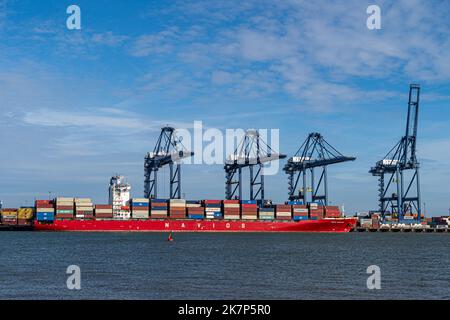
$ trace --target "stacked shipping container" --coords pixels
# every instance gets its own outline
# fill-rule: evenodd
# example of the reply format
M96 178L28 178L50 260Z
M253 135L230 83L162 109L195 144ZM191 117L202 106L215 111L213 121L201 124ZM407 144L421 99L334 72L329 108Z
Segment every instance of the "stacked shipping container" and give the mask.
M151 207L150 213L152 218L167 218L168 212L168 207L167 200L161 199L151 199L150 202L150 209Z
M133 219L148 219L149 217L149 199L143 198L134 198L130 200L131 206L131 215Z
M96 219L112 219L113 217L113 207L112 205L98 204L95 206L94 214Z
M257 202L254 200L242 200L241 203L241 218L244 220L256 220L258 217L258 211Z
M236 220L240 219L240 205L239 200L223 200L223 205L224 219L232 220Z
M17 212L17 224L20 225L31 225L34 214L34 208L26 207L27 208L24 207L20 208L19 208Z
M261 207L263 208L259 208L259 219L264 220L274 220L275 216L275 208L271 207Z
M54 221L55 217L55 213L54 202L53 200L36 200L35 202L36 214L36 220L39 221L47 221L51 222Z
M222 219L223 217L222 208L221 210L222 205L222 201L220 200L204 200L204 204L206 217L208 219Z
M74 199L72 198L71 198L60 197L56 198L56 218L59 219L73 219L74 215Z
M169 216L172 218L178 219L182 219L186 218L186 200L182 199L170 199L169 206Z
M276 205L276 218L282 220L290 220L291 218L292 213L291 212L291 205Z
M297 221L304 220L308 220L309 218L308 214L308 210L307 206L299 202L295 201L288 203L292 205L293 220Z
M323 219L324 213L324 207L322 206L320 206L316 203L310 203L309 206L309 218L312 220L318 220Z
M92 202L91 199L87 198L77 198L74 200L75 206L75 215L77 219L93 219L94 217L94 207Z
M205 210L201 203L201 201L193 200L188 200L186 203L188 217L192 219L203 219L205 214Z
M18 211L17 209L9 208L5 208L1 210L1 218L2 224L7 225L15 225L18 223L17 219Z

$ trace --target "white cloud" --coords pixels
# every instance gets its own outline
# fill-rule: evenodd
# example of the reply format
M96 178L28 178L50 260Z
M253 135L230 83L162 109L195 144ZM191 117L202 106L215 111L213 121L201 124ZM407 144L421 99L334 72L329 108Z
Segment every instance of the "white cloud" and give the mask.
M63 111L57 111L45 109L34 112L30 112L26 113L23 119L27 124L46 126L69 127L86 127L97 128L106 131L122 129L127 130L141 130L149 127L143 120L139 118L116 116L92 113L86 113Z
M101 44L113 47L121 44L129 38L130 37L119 35L117 35L110 31L103 33L97 33L93 34L91 38L94 43Z
M264 97L281 90L299 100L299 104L314 110L335 110L337 104L355 103L369 96L382 100L397 93L384 90L374 90L367 93L367 88L358 88L357 79L376 79L389 82L394 77L399 81L444 81L450 78L450 27L447 21L449 8L444 2L433 5L419 1L381 1L383 29L378 31L367 30L366 23L368 1L355 0L331 2L319 0L314 2L294 1L272 4L270 10L261 10L266 7L260 2L246 2L245 7L221 6L221 17L213 16L218 3L198 3L190 4L176 3L170 12L177 12L182 15L200 17L201 27L197 27L195 37L190 37L172 26L165 31L141 37L137 40L132 54L139 56L149 56L162 53L177 53L173 58L176 63L182 62L207 72L191 81L203 83L209 81L218 88L223 86L226 93L239 94L243 97ZM227 29L221 28L219 22L227 21ZM244 22L234 24L236 15ZM190 89L194 90L198 87L191 84ZM212 28L213 32L208 32L208 27Z
M148 56L152 54L162 54L171 52L175 46L175 42L179 37L177 28L169 28L165 30L158 33L139 36L134 42L128 52L133 56L138 57L143 57Z
M53 128L58 129L58 135L48 147L53 150L52 154L56 157L76 155L81 156L105 154L114 154L120 152L128 152L137 151L146 152L141 148L144 146L151 147L151 142L148 137L152 136L156 137L162 126L169 124L177 128L184 128L188 129L192 128L193 124L180 121L155 120L144 116L124 111L122 112L114 108L102 108L98 110L76 111L42 109L34 112L27 112L23 118L23 122L28 125L38 126L50 130Z

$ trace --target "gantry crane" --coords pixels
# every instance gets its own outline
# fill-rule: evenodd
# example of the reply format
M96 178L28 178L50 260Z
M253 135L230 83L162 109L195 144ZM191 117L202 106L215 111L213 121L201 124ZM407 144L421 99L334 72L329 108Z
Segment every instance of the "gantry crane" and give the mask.
M420 85L411 83L409 91L408 109L406 125L406 133L400 140L388 153L382 160L378 161L374 167L369 171L373 176L377 176L379 180L379 208L383 221L390 207L391 213L397 214L400 221L406 213L417 214L419 223L421 218L421 195L419 173L419 163L417 159L416 152L417 135L419 108L420 92Z
M145 158L144 169L145 182L144 180L144 197L149 198L157 198L157 178L158 170L165 165L169 165L170 171L169 184L170 182L170 199L181 198L181 170L180 161L185 158L192 157L194 153L186 150L179 139L177 138L175 128L166 126L162 128L160 134L153 152L148 152Z
M264 163L285 158L287 156L273 151L269 145L261 139L258 130L250 129L246 131L244 136L233 154L228 156L224 167L226 175L226 199L231 199L234 197L242 200L242 169L248 166L250 181L250 200L259 200L264 203L265 194L264 185Z
M349 161L354 161L356 157L348 157L343 155L333 147L325 141L321 134L314 132L309 134L307 138L293 157L289 159L283 170L288 174L288 191L289 200L303 200L304 205L308 202L307 191L312 192L311 201L320 203L324 205L328 205L328 185L327 166L333 164ZM321 169L320 177L316 185L315 176L315 168ZM307 186L307 172L310 171L310 187ZM301 177L302 179L302 189L298 191L298 185ZM319 194L321 188L323 193Z

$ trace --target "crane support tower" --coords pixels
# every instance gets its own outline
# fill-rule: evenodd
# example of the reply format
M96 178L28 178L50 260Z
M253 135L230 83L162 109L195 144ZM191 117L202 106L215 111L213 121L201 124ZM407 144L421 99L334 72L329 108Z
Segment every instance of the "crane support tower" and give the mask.
M157 194L158 170L164 166L169 165L170 171L169 181L170 185L170 199L181 199L181 167L180 163L182 159L190 157L194 155L194 153L186 150L186 148L182 145L181 140L177 137L175 128L166 126L162 128L160 134L153 152L149 152L145 157L144 168L144 197L150 199L157 198Z
M224 167L226 178L225 187L226 199L230 199L237 198L242 201L242 168L249 167L250 192L250 200L260 200L263 204L265 199L264 180L264 163L285 158L287 156L273 151L271 147L261 138L258 130L250 129L246 131L242 140L238 145L234 153L227 158Z
M320 133L314 132L309 134L307 138L293 157L289 158L287 163L283 169L288 176L288 197L290 201L302 200L305 205L308 202L307 191L311 191L311 202L317 202L328 206L328 185L327 166L333 164L349 161L354 161L356 157L348 157L343 155L328 143L325 140ZM316 184L315 169L320 169L320 176ZM310 187L307 186L308 171L310 179ZM300 179L302 179L302 188L298 190Z
M369 171L372 175L378 177L379 185L379 208L383 221L387 212L398 215L399 222L403 220L405 214L417 214L419 224L421 217L421 196L419 170L419 163L417 159L416 152L420 91L420 85L411 83L409 91L408 109L406 125L406 133L400 140L387 154L382 160L378 161L374 167Z

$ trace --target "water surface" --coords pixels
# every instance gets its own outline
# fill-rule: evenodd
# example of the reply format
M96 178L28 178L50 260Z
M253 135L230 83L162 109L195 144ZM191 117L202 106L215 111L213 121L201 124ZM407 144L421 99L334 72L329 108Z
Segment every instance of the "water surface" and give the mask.
M321 234L222 234L218 233L174 234L175 242L167 242L167 234L159 233L67 233L1 232L0 237L0 299L382 299L450 299L450 238L448 234L378 233ZM368 290L366 285L367 275L366 270L369 265L378 265L381 269L381 290ZM81 290L69 290L66 285L67 275L66 270L69 265L78 265L81 269Z

